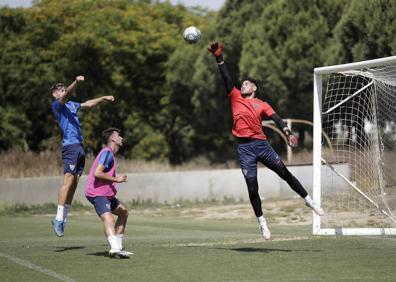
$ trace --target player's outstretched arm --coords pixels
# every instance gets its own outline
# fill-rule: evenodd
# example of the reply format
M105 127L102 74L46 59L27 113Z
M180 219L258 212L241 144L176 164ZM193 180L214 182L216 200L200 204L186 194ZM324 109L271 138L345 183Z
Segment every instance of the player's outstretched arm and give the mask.
M219 70L223 79L224 80L227 93L230 93L234 86L234 84L229 73L222 56L222 52L224 48L224 45L220 43L216 42L215 42L211 44L209 48L207 48L210 53L215 57L219 68Z
M99 164L96 169L94 174L95 178L109 182L113 183L114 182L119 183L126 182L127 180L127 176L125 175L121 175L114 177L109 175L105 173L105 167L103 164Z
M73 82L66 88L66 95L69 95L70 94L74 91L76 87L79 82L84 81L84 76L80 75L78 76L77 76Z
M274 121L278 128L282 130L286 136L288 141L288 145L291 147L297 147L298 145L298 140L297 138L287 126L285 123L278 114L275 113L271 115L270 118Z
M86 102L81 103L81 108L91 108L97 105L102 102L107 101L113 102L114 100L114 96L103 96L98 98L97 98L85 101Z
M84 81L84 76L80 76L82 75L78 76L77 76L75 80L67 87L65 91L58 96L57 97L58 100L63 104L65 104L67 101L68 96L74 91L79 81Z

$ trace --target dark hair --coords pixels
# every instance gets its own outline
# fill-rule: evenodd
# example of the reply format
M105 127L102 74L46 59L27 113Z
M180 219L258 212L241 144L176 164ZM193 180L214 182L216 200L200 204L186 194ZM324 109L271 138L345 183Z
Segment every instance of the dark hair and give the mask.
M102 140L104 144L108 144L110 137L113 133L114 131L120 134L121 132L121 130L117 128L109 128L102 131Z
M259 81L255 79L250 77L247 77L243 79L242 82L247 80L248 81L249 81L254 84L255 84L255 85L257 89L258 92L259 86Z
M57 83L50 87L51 93L52 93L57 90L63 88L65 88L65 85L62 83Z

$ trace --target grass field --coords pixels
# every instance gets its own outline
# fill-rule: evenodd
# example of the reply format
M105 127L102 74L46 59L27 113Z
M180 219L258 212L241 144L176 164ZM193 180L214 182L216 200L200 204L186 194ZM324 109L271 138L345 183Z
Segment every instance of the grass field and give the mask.
M0 281L396 281L396 237L316 237L311 235L311 226L302 224L270 225L273 236L272 241L264 241L260 239L257 226L253 217L249 219L195 219L191 217L179 217L172 213L164 213L152 217L149 212L136 212L132 210L126 234L125 245L127 249L136 253L130 259L120 260L109 258L107 254L108 246L102 234L102 227L96 215L83 213L71 216L66 231L65 237L59 239L55 237L51 228L49 215L0 216Z

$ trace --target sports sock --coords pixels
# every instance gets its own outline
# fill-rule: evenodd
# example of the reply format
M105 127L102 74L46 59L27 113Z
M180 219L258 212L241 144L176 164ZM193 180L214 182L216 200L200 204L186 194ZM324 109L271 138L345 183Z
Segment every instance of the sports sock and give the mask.
M260 225L261 224L266 224L266 218L265 220L264 216L261 216L257 218Z
M313 201L309 195L307 195L304 199L307 204L308 202L310 205Z
M107 238L110 245L111 250L116 251L120 251L121 249L119 243L119 238L115 235L109 235L111 236L107 236L109 237Z
M58 205L57 209L57 213L55 219L59 221L63 221L64 215L64 206L60 205Z
M117 238L118 238L118 242L121 250L123 249L123 242L124 234L116 234Z
M68 213L71 207L71 205L69 204L65 204L64 209L63 217L63 221L66 221L67 219Z

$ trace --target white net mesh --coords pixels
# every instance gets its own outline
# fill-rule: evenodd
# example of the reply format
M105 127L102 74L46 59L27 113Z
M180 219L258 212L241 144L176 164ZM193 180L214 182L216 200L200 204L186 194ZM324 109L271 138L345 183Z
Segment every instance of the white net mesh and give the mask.
M326 90L322 98L322 118L323 140L329 139L331 144L323 142L322 157L328 164L339 171L342 176L340 176L329 169L322 169L322 204L328 215L322 219L322 226L331 228L338 227L395 227L396 216L396 66L388 66L336 73L327 75Z

